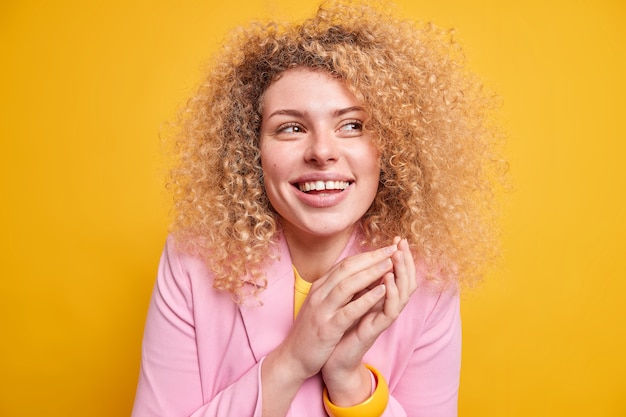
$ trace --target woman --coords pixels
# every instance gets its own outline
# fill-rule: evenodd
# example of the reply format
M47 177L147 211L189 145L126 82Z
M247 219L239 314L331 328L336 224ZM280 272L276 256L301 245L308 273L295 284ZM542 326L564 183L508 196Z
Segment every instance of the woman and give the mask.
M456 416L460 361L459 285L480 275L480 267L492 254L490 153L496 136L486 117L489 103L472 77L462 70L460 55L449 35L429 26L420 29L367 6L340 3L320 8L314 17L300 24L255 25L238 33L227 44L183 116L172 180L177 216L163 255L145 329L141 372L133 416Z

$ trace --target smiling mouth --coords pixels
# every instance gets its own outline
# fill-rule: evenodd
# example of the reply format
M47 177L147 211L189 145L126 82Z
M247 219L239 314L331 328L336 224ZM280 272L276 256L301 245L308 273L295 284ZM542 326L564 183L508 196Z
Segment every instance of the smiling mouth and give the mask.
M298 183L297 186L299 190L306 193L324 191L344 191L350 184L350 182L342 181L312 181L308 182Z

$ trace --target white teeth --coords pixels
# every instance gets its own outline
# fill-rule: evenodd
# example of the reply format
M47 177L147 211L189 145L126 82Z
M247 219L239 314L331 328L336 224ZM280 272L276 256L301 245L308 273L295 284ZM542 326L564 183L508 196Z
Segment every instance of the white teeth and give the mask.
M311 191L336 190L342 190L346 189L349 185L349 183L344 181L313 181L311 182L300 183L298 187L299 187L300 191L306 192Z

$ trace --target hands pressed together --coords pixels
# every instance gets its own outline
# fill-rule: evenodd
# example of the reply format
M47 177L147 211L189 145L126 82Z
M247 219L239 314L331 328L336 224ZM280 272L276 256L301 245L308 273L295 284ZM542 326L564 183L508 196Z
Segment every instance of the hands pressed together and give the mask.
M414 261L406 240L395 237L393 245L353 256L338 263L322 277L313 283L309 294L300 311L292 329L281 345L266 358L262 369L264 415L284 415L301 384L308 378L321 372L326 388L333 403L339 406L351 406L368 398L371 392L371 379L369 371L363 366L363 357L381 334L394 322L406 305L417 286Z

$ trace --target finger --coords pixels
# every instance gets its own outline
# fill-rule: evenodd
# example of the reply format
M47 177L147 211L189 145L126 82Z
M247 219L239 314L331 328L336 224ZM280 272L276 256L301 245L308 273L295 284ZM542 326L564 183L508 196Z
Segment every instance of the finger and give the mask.
M370 268L380 262L390 258L392 254L398 250L396 243L376 250L364 252L345 259L332 267L329 272L327 281L331 283L335 281L341 281L344 277L352 275Z
M347 329L351 327L365 315L378 303L383 300L386 294L386 285L381 284L368 291L360 297L348 303L337 312L333 319L334 324L343 329Z
M358 299L363 293L367 291L368 286L379 280L385 273L390 272L393 268L393 264L390 259L386 259L381 262L366 269L353 274L344 278L331 288L326 297L325 302L338 308L344 306L354 299Z
M365 288L373 282L392 269L393 265L390 259L391 255L397 251L397 245L392 245L380 249L359 254L346 259L334 266L320 281L314 291L319 291L319 295L323 298L329 297L334 292L332 300L336 302L344 300L343 304L350 300L354 295Z
M407 240L405 239L399 244L404 254L404 258L406 269L409 279L409 296L416 290L417 286L417 282L415 262Z
M406 257L404 252L402 250L398 250L392 257L392 260L394 267L395 282L398 288L399 296L401 300L406 300L409 294L410 278L408 274L407 267L405 260Z
M385 295L381 310L370 309L367 314L369 318L361 320L357 331L359 340L366 340L375 339L386 329L390 326L397 317L401 309L394 277L393 273L387 273L383 278L385 289Z
M385 301L383 308L383 312L387 319L395 320L401 309L399 294L399 292L394 274L389 273L385 275L383 280L385 284L386 288Z

